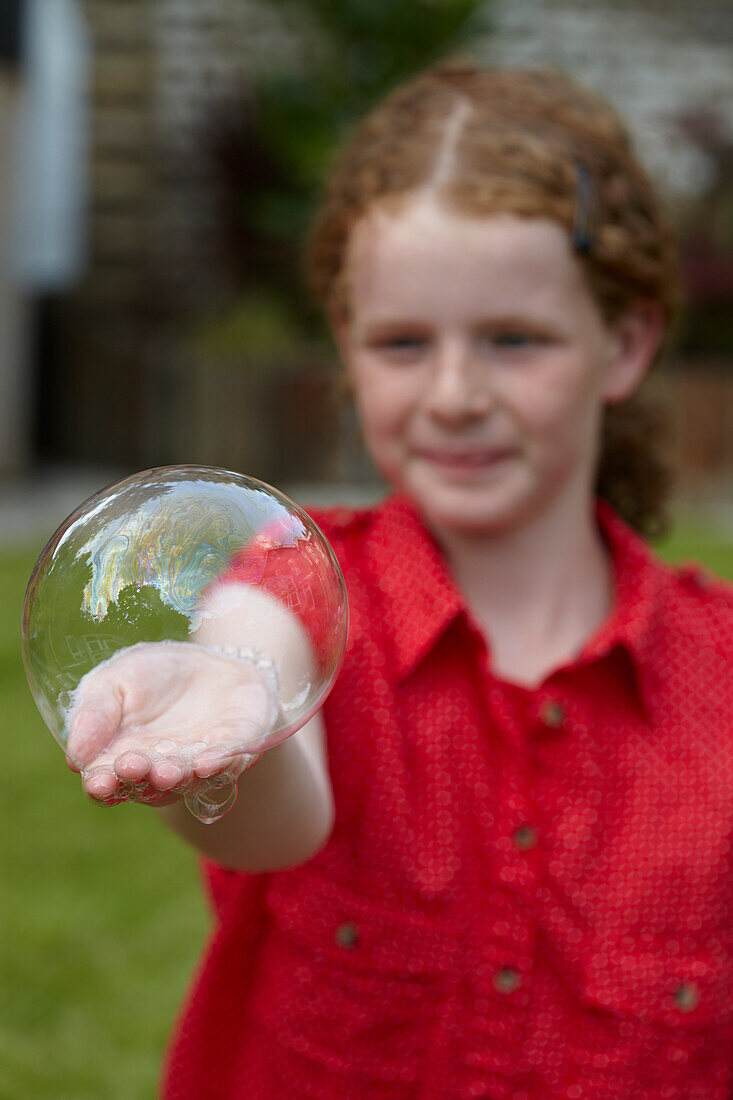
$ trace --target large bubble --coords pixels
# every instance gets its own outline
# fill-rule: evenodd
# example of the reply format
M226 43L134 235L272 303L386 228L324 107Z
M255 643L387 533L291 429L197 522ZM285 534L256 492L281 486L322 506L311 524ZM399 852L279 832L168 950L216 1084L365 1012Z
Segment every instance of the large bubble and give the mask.
M239 766L300 728L320 707L333 684L343 658L348 622L346 591L339 565L323 533L302 509L275 488L241 474L200 466L171 466L137 473L104 489L85 502L61 524L41 554L28 584L23 611L23 658L32 695L50 731L85 777L98 773L101 799L116 763L116 750L136 753L150 764L169 763L173 770L225 749ZM182 789L190 810L204 821L217 820L235 801L237 769L219 771L208 784L190 774ZM79 736L81 706L98 706L86 742ZM138 797L143 780L128 775L115 800ZM87 747L91 736L99 750L91 761ZM194 669L198 693L189 684Z

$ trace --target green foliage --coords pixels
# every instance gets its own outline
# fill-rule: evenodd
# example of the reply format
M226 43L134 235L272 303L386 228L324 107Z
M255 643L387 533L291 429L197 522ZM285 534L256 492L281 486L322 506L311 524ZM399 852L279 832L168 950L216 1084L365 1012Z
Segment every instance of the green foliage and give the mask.
M729 533L727 539L709 529L685 524L674 528L670 533L655 549L658 554L673 563L695 562L701 563L718 575L733 581L733 534Z
M92 585L94 569L91 555L57 553L46 572L37 574L29 588L28 601L34 610L26 624L28 647L28 664L37 690L45 694L44 713L47 720L58 723L58 736L64 736L64 710L68 703L68 692L75 690L82 677L105 658L125 647L144 641L186 640L191 632L188 617L163 599L159 590L153 586L129 584L121 588L116 601L111 601L103 618L99 619L84 606L84 591Z
M202 355L216 358L220 362L239 361L243 353L249 357L248 366L250 370L262 365L267 366L273 359L284 358L302 346L302 337L286 306L281 299L271 294L252 292L197 325L192 335L194 345Z
M270 8L275 8L290 25L304 16L307 24L316 26L317 44L304 69L275 72L235 100L219 104L207 124L205 137L222 196L220 236L229 263L246 296L253 290L270 290L280 297L304 336L322 335L321 324L306 303L299 253L334 149L342 142L352 124L391 88L438 58L455 53L486 25L487 0L323 0L270 0Z
M104 619L104 627L118 638L124 647L141 641L152 642L164 640L186 641L191 630L188 617L164 601L159 590L151 585L140 586L129 584L122 588L116 602L111 602Z
M280 73L263 87L263 131L267 135L268 147L306 184L319 183L326 153L343 137L346 129L390 88L432 62L459 49L485 24L486 4L478 0L399 0L307 0L275 0L274 6L282 10L303 8L314 19L323 36L321 59L306 77Z

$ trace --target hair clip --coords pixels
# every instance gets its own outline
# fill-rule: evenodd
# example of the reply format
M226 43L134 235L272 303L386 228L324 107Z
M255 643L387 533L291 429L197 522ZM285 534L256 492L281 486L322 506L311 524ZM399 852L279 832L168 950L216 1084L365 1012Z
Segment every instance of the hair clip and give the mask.
M571 234L571 239L574 249L582 255L586 255L590 252L595 239L595 235L598 217L598 199L596 190L589 172L582 163L576 163L575 213Z

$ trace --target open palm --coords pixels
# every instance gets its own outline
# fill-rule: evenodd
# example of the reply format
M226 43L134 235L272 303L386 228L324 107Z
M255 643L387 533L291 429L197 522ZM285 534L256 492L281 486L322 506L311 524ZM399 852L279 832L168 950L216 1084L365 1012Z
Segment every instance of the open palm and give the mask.
M263 738L272 727L277 711L275 676L252 662L190 642L141 643L120 652L85 675L77 688L67 720L67 756L81 772L85 790L91 797L106 802L134 799L160 805L204 786L223 773L234 777L257 758Z

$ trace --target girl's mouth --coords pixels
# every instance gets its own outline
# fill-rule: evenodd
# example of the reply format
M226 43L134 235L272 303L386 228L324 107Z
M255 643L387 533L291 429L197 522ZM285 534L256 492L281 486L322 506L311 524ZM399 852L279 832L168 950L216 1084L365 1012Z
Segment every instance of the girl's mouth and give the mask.
M447 469L462 470L484 469L495 465L511 456L513 452L509 449L476 449L457 451L428 448L422 448L417 452L420 457L433 464L441 466Z

